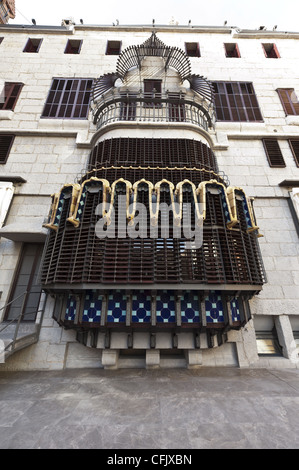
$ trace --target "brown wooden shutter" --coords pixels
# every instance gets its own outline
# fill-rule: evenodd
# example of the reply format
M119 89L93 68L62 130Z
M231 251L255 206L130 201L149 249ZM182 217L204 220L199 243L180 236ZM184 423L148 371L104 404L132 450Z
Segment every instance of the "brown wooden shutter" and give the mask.
M296 162L297 167L299 167L299 140L289 140L289 144L293 154L295 162Z
M10 150L14 140L14 135L6 134L0 134L0 164L5 164L7 160Z
M263 143L270 167L285 167L286 165L283 158L278 142L276 139L263 139Z

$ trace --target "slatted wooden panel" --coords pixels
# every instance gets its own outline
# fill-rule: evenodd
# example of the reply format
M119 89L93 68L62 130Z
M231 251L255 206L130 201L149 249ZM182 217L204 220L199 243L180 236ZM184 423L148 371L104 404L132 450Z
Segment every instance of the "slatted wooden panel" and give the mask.
M10 150L12 146L14 139L15 136L10 134L0 134L0 164L5 164L9 155Z
M282 154L280 148L278 141L275 139L263 139L263 140L264 147L266 154L270 167L285 167L286 165Z
M299 166L299 140L289 140L289 144L292 151L295 162L298 168Z

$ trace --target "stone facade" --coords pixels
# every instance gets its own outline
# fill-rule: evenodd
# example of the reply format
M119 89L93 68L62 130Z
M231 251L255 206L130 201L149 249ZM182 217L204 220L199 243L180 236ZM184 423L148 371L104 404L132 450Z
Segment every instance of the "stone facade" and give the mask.
M215 127L207 136L188 125L164 126L162 136L188 138L209 142L216 156L219 168L228 175L231 185L242 187L247 195L254 198L254 209L262 237L259 242L268 281L260 293L250 301L252 318L241 330L228 332L228 340L224 345L197 350L189 347L187 335L179 337L181 355L166 353L168 337L160 335L160 347L154 350L148 349L138 354L148 339L140 334L133 339L139 346L134 354L129 354L120 336L115 339L115 347L108 350L92 348L77 343L75 331L62 329L53 318L53 298L48 295L38 343L17 352L1 365L0 369L56 369L80 367L189 367L212 366L261 367L286 367L298 368L298 355L296 351L296 325L299 321L298 299L299 295L299 247L296 223L289 205L291 189L299 185L299 171L288 142L289 138L299 138L299 116L286 116L276 90L280 88L292 88L299 93L299 62L298 47L299 33L237 30L226 27L184 27L170 26L156 28L156 33L165 44L185 50L185 42L199 42L201 57L190 57L193 72L202 75L212 81L252 81L264 122L216 122ZM22 82L23 87L13 111L0 110L0 134L14 134L15 138L6 163L0 165L0 179L7 178L14 182L14 196L6 215L0 236L0 309L8 301L20 254L23 241L36 240L43 236L42 224L48 215L52 194L58 192L63 185L74 181L83 172L93 142L114 136L128 137L161 136L161 127L152 125L112 127L97 132L92 120L46 119L41 117L53 78L88 78L93 79L115 70L118 56L105 55L107 40L121 41L122 49L142 43L151 35L151 27L111 27L79 25L72 27L0 27L0 37L4 38L0 45L1 65L0 78L8 82ZM281 355L258 355L255 326L260 317L272 317L281 349ZM286 164L285 168L270 168L262 142L264 138L277 138ZM38 53L26 54L22 52L29 37L43 39ZM68 39L83 40L80 54L63 54ZM226 58L223 43L238 43L241 58ZM280 55L279 59L265 58L262 43L275 43ZM291 182L286 186L279 186L285 180ZM15 177L21 177L26 182L19 182ZM0 311L4 322L4 309Z

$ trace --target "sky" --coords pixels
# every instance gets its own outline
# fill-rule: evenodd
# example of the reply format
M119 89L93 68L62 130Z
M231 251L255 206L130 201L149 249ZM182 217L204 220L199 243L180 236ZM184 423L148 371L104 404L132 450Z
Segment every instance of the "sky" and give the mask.
M16 0L16 19L10 20L10 24L31 24L31 19L35 19L37 25L60 25L62 19L72 17L78 25L83 18L84 24L111 25L118 20L120 25L132 25L136 24L151 25L154 18L156 25L168 25L172 21L182 26L187 25L190 19L193 26L222 26L226 20L228 26L236 26L242 29L258 29L261 25L271 31L275 25L278 31L299 31L299 0L151 0L145 5L142 0L64 0Z

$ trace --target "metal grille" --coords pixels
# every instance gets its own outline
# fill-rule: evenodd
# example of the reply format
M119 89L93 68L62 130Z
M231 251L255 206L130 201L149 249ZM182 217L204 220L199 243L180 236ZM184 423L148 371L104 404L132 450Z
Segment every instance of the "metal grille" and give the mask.
M95 146L89 156L88 169L90 170L104 166L106 167L112 165L116 167L120 165L126 166L130 165L146 167L147 165L153 167L157 166L164 167L174 167L181 168L186 167L191 168L202 168L213 171L217 173L218 169L215 156L211 149L200 141L188 139L170 139L156 138L152 139L130 138L115 138L102 141Z
M67 221L67 212L70 199L66 199L62 208L60 222L57 232L53 231L49 237L43 266L42 279L43 284L60 283L80 283L84 282L103 283L184 283L197 282L214 284L230 283L260 285L264 280L261 261L255 234L247 232L247 222L242 202L237 200L237 212L239 223L232 230L226 229L226 217L221 195L207 192L207 213L203 231L203 242L201 247L196 249L186 249L186 239L182 234L181 238L174 238L171 226L168 235L163 237L163 218L159 218L158 236L154 238L145 237L133 239L126 235L126 217L123 226L118 226L118 236L114 238L97 238L95 231L95 208L101 201L101 192L90 192L87 197L80 223L78 229ZM125 183L118 183L115 201L116 221L119 215L118 196L127 194ZM170 203L170 197L167 183L161 191L161 202ZM146 202L147 198L146 191L141 186L138 200ZM191 201L188 190L185 191L184 203ZM194 214L191 214L191 225L194 225Z

